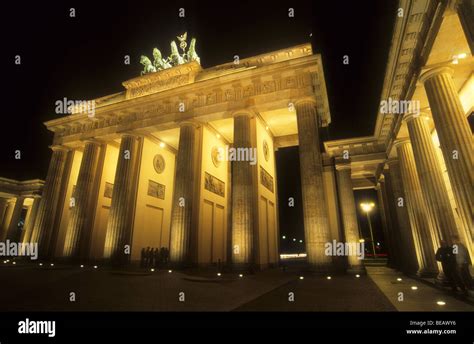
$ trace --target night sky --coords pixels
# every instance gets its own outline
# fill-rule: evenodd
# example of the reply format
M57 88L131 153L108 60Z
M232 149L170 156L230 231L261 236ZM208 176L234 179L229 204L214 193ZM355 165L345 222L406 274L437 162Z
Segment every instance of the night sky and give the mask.
M3 94L0 176L17 179L45 178L49 161L52 136L41 123L59 117L54 112L54 102L65 97L69 99L91 99L122 91L122 81L138 76L142 68L138 61L141 54L151 55L152 48L156 46L168 54L169 42L184 31L197 39L197 50L204 68L231 61L236 54L243 58L311 41L314 52L322 54L332 120L330 127L322 131L322 140L372 135L373 133L397 3L393 0L339 1L315 1L254 1L188 2L176 1L130 2L126 4L116 2L87 4L66 1L58 6L41 3L6 2L3 6L2 36ZM278 165L279 189L284 182L288 189L279 191L295 194L297 200L301 192L297 168L284 171L298 161L297 149L289 149L277 153ZM289 225L285 227L290 236L302 237L302 221L292 217L302 211L299 204L291 212L280 208L281 216ZM295 18L288 18L288 7L295 8ZM14 152L19 149L22 153L22 159L14 160ZM178 18L178 10L185 7L185 18ZM131 65L124 64L124 55L131 55ZM21 55L21 65L14 65L15 55ZM75 19L69 16L71 6L77 11ZM342 63L344 54L349 56L349 66Z

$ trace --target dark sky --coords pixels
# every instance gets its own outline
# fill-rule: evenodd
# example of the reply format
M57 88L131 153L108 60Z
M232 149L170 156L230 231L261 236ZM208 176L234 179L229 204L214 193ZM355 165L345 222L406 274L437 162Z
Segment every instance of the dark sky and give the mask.
M2 38L3 96L0 176L18 179L45 178L49 161L52 136L43 126L42 122L59 117L54 112L54 102L65 97L69 99L91 99L122 91L122 81L138 76L141 70L139 59L140 54L150 55L154 45L168 53L170 40L184 31L197 39L197 50L204 68L231 61L235 53L243 58L311 41L314 52L322 54L332 119L330 127L322 133L323 139L347 138L372 134L385 70L397 0L335 1L293 1L220 1L215 3L203 1L188 2L176 1L131 2L125 3L96 1L89 4L65 1L61 4L29 3L9 1L2 4ZM18 148L22 153L21 160L14 160L14 153ZM15 54L21 56L22 65L14 65ZM178 11L181 7L185 9L185 18L178 18ZM124 64L124 55L131 55L131 65ZM294 7L295 17L289 19L287 10ZM344 55L349 55L349 65L342 64ZM71 7L75 8L76 18L69 17Z

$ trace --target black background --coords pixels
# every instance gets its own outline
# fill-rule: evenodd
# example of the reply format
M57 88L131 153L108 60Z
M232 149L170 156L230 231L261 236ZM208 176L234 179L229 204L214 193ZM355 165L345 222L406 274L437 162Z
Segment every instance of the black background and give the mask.
M94 2L30 3L11 1L2 4L2 51L3 81L2 126L0 138L0 176L20 180L37 178L44 179L48 168L52 136L41 123L59 117L54 113L55 101L60 99L87 100L122 91L122 82L140 75L139 55L151 55L152 48L158 46L166 55L171 40L184 31L197 39L197 50L204 68L231 61L236 54L243 58L311 41L315 53L322 54L332 120L331 125L321 133L323 140L372 135L381 91L395 14L397 0L335 1L264 1L186 1ZM295 208L280 207L280 222L291 224L282 228L281 234L302 239L301 209L297 149L277 153L280 197L293 197L297 200ZM360 197L375 200L375 194L370 192ZM124 64L124 55L131 56L131 65ZM295 10L295 18L288 18L289 7ZM185 19L178 16L179 8L185 8ZM71 6L77 11L75 19L69 16ZM283 251L299 250L298 247L286 247L282 244ZM343 55L349 55L349 65L343 65ZM14 159L16 149L23 154L20 160ZM377 232L380 227L376 211L374 220ZM21 56L21 65L14 64L16 54Z

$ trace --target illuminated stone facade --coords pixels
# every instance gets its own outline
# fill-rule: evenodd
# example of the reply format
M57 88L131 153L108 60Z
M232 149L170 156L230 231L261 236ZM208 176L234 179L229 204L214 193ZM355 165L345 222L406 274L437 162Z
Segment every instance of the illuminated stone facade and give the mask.
M168 247L172 264L179 266L231 264L236 268L269 267L279 263L278 201L277 180L274 151L282 147L299 146L306 251L308 264L314 271L331 271L341 266L338 260L325 254L324 244L334 241L360 241L352 189L377 188L391 265L408 272L435 276L439 268L433 255L441 240L453 243L457 235L472 255L473 140L467 119L474 109L474 60L470 43L470 14L458 1L417 1L401 0L399 7L406 9L401 17L397 15L380 101L417 101L421 112L409 113L378 112L374 134L370 136L324 142L324 150L320 149L319 129L331 123L321 56L313 53L309 43L205 69L196 60L122 82L125 91L94 100L96 107L93 115L80 111L45 124L54 134L53 153L41 201L35 209L35 221L28 224L30 240L39 241L42 258L89 260L110 259L115 263L137 262L144 247ZM21 207L2 203L2 237L8 236L10 225ZM255 160L219 159L219 153L230 148L255 153ZM364 272L360 261L348 259L348 272ZM21 205L23 195L14 196Z

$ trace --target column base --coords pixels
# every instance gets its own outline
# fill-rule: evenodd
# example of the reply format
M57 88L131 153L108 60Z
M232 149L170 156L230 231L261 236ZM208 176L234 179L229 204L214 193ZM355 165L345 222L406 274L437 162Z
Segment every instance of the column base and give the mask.
M437 276L438 275L438 271L436 270L432 270L424 268L417 271L416 275L421 278L433 278Z
M362 266L354 266L348 267L348 269L346 271L347 274L354 275L358 274L361 275L366 275L367 273L365 266L361 265Z

